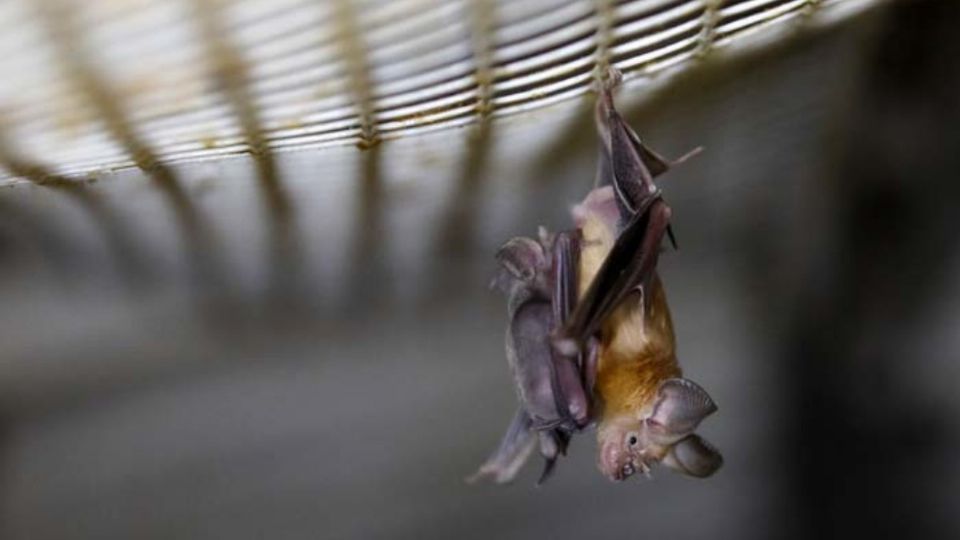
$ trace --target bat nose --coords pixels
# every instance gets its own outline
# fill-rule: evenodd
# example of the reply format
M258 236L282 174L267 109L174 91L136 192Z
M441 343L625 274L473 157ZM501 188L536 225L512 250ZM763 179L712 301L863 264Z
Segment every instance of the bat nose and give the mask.
M620 440L620 437L616 437L613 441L605 441L601 446L599 466L603 474L612 481L622 481L629 478L638 472L645 472L645 467L644 457L632 453L629 449L625 448Z

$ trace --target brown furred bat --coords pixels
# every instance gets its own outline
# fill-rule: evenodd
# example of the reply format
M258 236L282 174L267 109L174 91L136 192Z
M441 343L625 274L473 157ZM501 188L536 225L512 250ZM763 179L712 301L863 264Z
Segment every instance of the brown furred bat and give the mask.
M501 268L493 284L508 296L507 354L521 405L499 447L469 480L488 477L499 483L511 481L536 447L546 462L539 482L545 481L573 435L593 424L597 426L598 462L601 472L610 479L622 480L638 472L647 474L656 462L693 477L711 476L723 463L720 453L694 432L701 421L717 409L709 395L695 383L683 378L675 353L675 338L664 289L655 268L665 233L675 245L669 222L671 213L653 179L689 156L669 162L645 146L613 107L612 92L620 77L614 70L601 90L596 112L601 154L595 187L573 211L576 230L551 234L542 229L537 239L521 237L510 240L496 254Z

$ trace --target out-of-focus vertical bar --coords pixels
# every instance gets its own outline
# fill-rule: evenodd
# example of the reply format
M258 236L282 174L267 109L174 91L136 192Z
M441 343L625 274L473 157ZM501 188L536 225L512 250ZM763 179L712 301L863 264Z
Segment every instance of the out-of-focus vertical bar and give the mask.
M68 0L43 0L38 6L41 18L48 28L51 40L59 57L60 65L77 90L85 96L112 137L124 148L138 168L147 173L172 202L182 220L193 226L196 218L185 192L171 170L161 163L150 147L144 143L123 109L120 98L107 84L96 68L86 49L81 30L76 27L74 8Z
M214 248L208 230L183 186L171 168L160 162L159 158L140 136L135 125L125 112L120 94L113 89L99 71L84 39L82 29L77 27L77 7L68 0L43 0L37 7L42 21L47 27L61 69L77 91L86 98L112 138L120 144L137 166L150 178L166 199L174 213L187 256L189 266L201 310L208 313L212 305L208 300L222 283ZM113 222L110 226L120 226Z
M480 183L487 168L490 150L493 145L493 131L490 118L494 106L492 102L494 38L496 27L496 6L492 0L473 0L470 5L471 24L470 28L477 87L477 113L480 123L470 131L467 137L467 154L462 161L462 169L452 196L447 202L447 207L436 237L438 244L435 253L451 253L458 255L468 252L471 248L475 234Z
M15 175L26 179L34 184L58 191L70 197L79 204L95 223L108 244L116 260L121 278L131 290L142 285L148 276L149 271L128 229L122 225L116 213L109 208L97 193L87 188L83 181L67 178L51 171L44 165L26 156L10 138L5 120L0 117L0 166Z
M486 123L493 109L492 99L494 80L493 64L495 27L496 27L496 8L494 0L472 0L471 5L471 40L473 51L473 56L476 67L475 75L477 88L477 113L481 123Z
M242 129L248 148L258 163L259 181L269 209L275 217L281 217L289 212L289 201L278 178L273 155L266 141L260 112L251 93L248 74L249 68L241 53L229 39L227 30L224 26L222 1L214 0L194 0L200 34L217 86L224 94Z
M224 6L217 0L194 0L200 35L213 75L240 125L248 148L254 160L259 187L266 206L269 235L268 259L273 271L271 292L286 301L294 297L284 293L295 289L297 271L295 263L299 257L290 199L282 184L277 168L275 157L266 139L261 112L252 93L249 77L249 67L240 50L230 39L224 23Z
M359 22L355 4L349 0L336 0L334 4L335 26L338 41L349 72L350 87L359 119L361 131L361 139L357 145L362 149L367 149L380 142L375 113L375 107L367 51L362 34L363 30Z
M361 154L357 189L358 193L354 223L355 236L353 241L352 282L347 293L347 308L358 302L375 301L381 297L385 289L382 277L383 193L384 189L381 174L381 152L379 146L380 140L375 113L374 90L371 77L371 68L366 44L363 39L363 30L355 3L348 0L337 0L333 3L334 13L334 28L337 42L348 71L349 86L360 125L360 138L356 147L366 151Z
M595 62L595 71L594 76L596 81L604 81L608 75L611 59L611 48L613 44L615 23L616 21L616 4L614 0L596 0L596 12L597 24L596 39Z
M699 58L704 58L712 51L715 39L715 30L720 18L720 8L724 0L704 0L704 9L702 27L695 56Z

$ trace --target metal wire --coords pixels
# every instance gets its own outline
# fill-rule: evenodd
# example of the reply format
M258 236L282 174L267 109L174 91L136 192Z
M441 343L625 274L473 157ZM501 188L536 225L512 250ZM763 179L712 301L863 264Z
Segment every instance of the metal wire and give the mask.
M133 166L153 172L172 162L211 158L242 152L267 153L280 150L347 144L369 147L387 139L472 123L487 117L506 117L588 93L599 69L612 63L634 82L685 68L720 49L751 41L746 38L766 30L827 22L857 11L879 0L400 0L391 2L371 0L173 0L161 3L136 0L10 0L0 7L0 165L8 177L24 176L34 181L87 175Z

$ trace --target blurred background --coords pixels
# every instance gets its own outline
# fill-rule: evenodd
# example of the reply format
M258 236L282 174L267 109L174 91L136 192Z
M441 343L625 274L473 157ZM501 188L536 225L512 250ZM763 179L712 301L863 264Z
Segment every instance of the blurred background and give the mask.
M427 2L23 1L0 4L0 166L6 173L0 188L0 539L215 538L816 538L960 537L960 228L960 3L953 0L828 1ZM596 162L590 86L597 65L623 67L627 81L618 98L622 112L652 147L671 157L702 144L705 152L662 179L680 246L660 260L686 375L705 386L721 407L702 432L724 452L726 465L713 479L693 480L655 469L653 479L611 484L596 471L592 431L576 439L550 483L534 489L538 464L509 487L463 484L498 441L516 405L503 351L505 301L487 289L496 248L510 236L569 226L569 207L590 189Z

